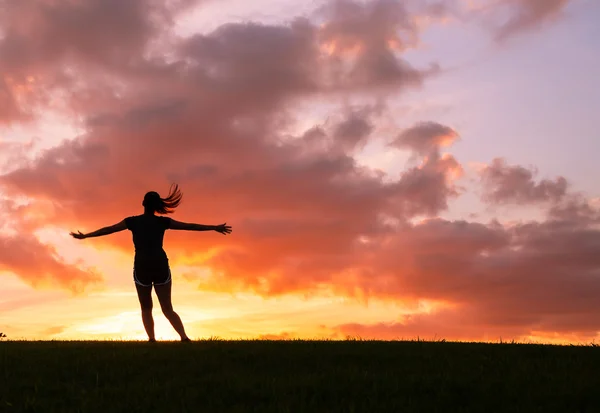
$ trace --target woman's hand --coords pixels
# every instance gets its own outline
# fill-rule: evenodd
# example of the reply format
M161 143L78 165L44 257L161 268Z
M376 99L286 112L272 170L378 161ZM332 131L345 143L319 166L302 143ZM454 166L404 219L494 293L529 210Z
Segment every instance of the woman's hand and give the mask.
M86 237L87 236L79 231L77 233L71 232L70 235L77 239L85 239Z
M226 223L223 224L215 226L215 231L216 231L224 235L228 234L232 232L231 227L231 226L226 225Z

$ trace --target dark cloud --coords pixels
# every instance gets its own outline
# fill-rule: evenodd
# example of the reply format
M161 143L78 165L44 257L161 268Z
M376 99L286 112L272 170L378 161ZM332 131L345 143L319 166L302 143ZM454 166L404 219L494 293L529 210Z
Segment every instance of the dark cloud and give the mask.
M306 155L327 153L331 156L341 155L352 155L357 151L363 149L372 138L376 139L374 134L376 125L381 115L385 113L385 105L371 105L349 106L337 112L332 111L324 123L315 125L311 127L300 135L291 137L295 142L297 151Z
M124 2L118 0L54 1L25 0L17 2L4 2L0 15L4 35L0 43L0 70L17 75L33 74L41 63L50 64L66 59L74 63L73 58L79 58L78 62L105 65L125 65L141 57L150 41L171 25L176 11L180 11L184 3L190 6L195 2L175 2L135 0Z
M519 166L507 164L505 160L496 157L492 163L481 170L480 174L481 180L484 190L483 200L490 203L497 204L505 204L509 203L520 204L528 204L544 202L557 202L564 198L567 193L568 184L565 178L559 177L554 180L544 179L536 183L534 179L537 171Z
M584 227L600 223L600 209L598 205L595 205L582 194L570 194L561 201L563 202L554 204L549 208L548 215L550 221L573 227Z
M434 153L423 162L422 166L410 168L402 174L398 182L394 183L394 188L397 192L394 201L398 208L402 213L397 215L413 217L421 215L434 216L448 209L448 199L456 197L460 194L459 188L454 183L454 179L462 175L462 168L456 159L451 156L440 156Z
M320 66L316 30L308 21L299 19L288 26L268 26L254 23L240 24L228 24L207 35L197 35L185 41L181 47L181 54L190 63L187 69L198 82L198 86L213 99L224 100L236 100L235 107L238 111L243 108L249 111L260 111L265 109L265 104L272 105L291 95L313 93L319 89L318 70Z
M368 110L350 112L346 118L335 126L333 133L333 138L337 145L345 152L350 152L363 146L366 142L374 128L374 127L369 118L370 114Z

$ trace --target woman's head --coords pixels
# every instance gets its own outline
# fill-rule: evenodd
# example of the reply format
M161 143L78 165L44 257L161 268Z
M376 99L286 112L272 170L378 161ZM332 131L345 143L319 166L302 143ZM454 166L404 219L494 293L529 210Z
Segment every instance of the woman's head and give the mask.
M153 191L145 194L142 204L146 210L160 214L168 214L173 213L175 208L180 204L182 198L182 194L177 184L171 186L169 194L166 198L161 198L159 194Z

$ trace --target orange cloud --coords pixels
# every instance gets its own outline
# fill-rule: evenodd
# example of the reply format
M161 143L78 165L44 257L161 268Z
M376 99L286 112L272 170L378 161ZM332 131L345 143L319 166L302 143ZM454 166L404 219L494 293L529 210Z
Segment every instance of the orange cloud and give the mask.
M443 147L449 146L455 142L459 136L457 132L450 127L434 122L422 122L412 127L402 131L396 139L390 143L390 146L402 149L409 149L414 151L421 155L426 156L433 152L438 152Z
M89 284L97 284L102 281L101 276L90 271L83 271L62 261L52 246L41 244L33 235L0 236L0 271L9 271L17 275L28 284L36 288L53 288L60 287L76 293L82 293Z
M36 218L32 218L31 209L27 204L19 206L11 201L1 201L0 206L0 218L2 222L0 229L0 272L9 272L15 274L23 281L34 288L49 289L64 289L76 294L84 292L88 287L100 285L103 278L92 270L82 270L64 261L53 246L41 243L32 232L41 224Z

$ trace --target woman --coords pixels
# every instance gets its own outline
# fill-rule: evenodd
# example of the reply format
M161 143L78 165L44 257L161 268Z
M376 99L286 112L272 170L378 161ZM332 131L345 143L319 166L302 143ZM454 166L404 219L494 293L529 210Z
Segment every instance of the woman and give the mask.
M145 212L141 215L128 217L116 224L87 234L70 232L74 238L79 239L102 236L128 229L132 232L135 251L133 277L136 287L141 308L143 323L150 342L155 342L154 325L152 314L152 285L155 290L163 313L180 336L182 341L190 341L179 316L173 309L171 301L171 290L172 282L168 258L163 248L164 231L168 229L178 230L205 231L213 230L225 235L231 233L231 227L224 224L214 226L180 222L170 218L156 215L157 214L171 214L181 201L183 195L176 184L166 198L161 198L157 192L147 192L142 203Z

